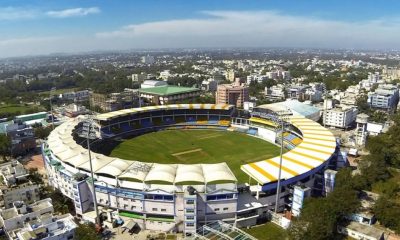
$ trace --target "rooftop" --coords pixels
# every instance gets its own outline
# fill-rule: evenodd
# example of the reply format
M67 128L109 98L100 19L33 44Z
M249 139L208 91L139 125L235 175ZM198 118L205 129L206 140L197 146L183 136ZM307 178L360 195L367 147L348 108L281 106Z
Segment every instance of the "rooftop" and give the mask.
M352 221L346 226L345 227L352 230L377 239L381 239L380 238L384 232L383 231L371 226L367 225Z
M143 93L159 95L163 96L167 95L171 95L185 93L197 91L199 91L200 90L196 88L186 87L174 86L170 85L168 86L164 86L149 88L144 89L140 89L140 92Z

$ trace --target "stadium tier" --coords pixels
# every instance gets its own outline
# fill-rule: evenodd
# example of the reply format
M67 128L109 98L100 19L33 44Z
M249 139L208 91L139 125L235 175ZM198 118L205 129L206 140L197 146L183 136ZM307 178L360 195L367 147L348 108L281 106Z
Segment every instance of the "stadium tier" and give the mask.
M295 134L289 133L284 133L283 135L285 140L296 145L293 149L283 154L282 172L281 176L283 180L283 186L296 182L318 171L326 165L335 153L337 144L335 138L331 132L323 127L319 124L311 120L301 117L290 117L288 122L301 131L303 139L301 141ZM278 177L280 157L278 156L273 158L240 166L241 169L263 186L263 191L267 191L276 188Z
M237 179L226 162L211 164L159 164L155 158L153 163L115 158L92 152L90 162L84 139L80 138L76 133L82 126L81 119L77 118L62 124L52 131L47 140L42 146L43 157L49 177L49 183L74 201L77 214L84 219L93 208L94 195L99 205L111 209L118 210L120 216L127 216L139 224L141 228L166 231L182 231L187 234L195 233L200 224L220 220L243 226L254 224L258 218L263 218L270 203L254 203L259 200L242 192L238 188ZM99 141L130 135L134 136L164 129L209 129L237 131L275 143L278 132L274 123L268 119L258 118L245 119L245 126L236 126L232 123L235 117L235 108L230 105L206 104L177 104L129 109L97 115L94 120L102 139L92 141L94 145ZM311 176L324 167L334 154L336 146L335 138L329 131L313 121L305 118L290 117L291 130L283 134L285 141L292 143L293 149L283 154L282 177L282 186L293 184ZM270 159L242 165L241 169L262 186L262 190L266 192L276 188L279 164L279 156ZM94 179L89 178L92 164ZM91 181L94 181L95 189L91 189ZM250 220L249 214L253 216Z

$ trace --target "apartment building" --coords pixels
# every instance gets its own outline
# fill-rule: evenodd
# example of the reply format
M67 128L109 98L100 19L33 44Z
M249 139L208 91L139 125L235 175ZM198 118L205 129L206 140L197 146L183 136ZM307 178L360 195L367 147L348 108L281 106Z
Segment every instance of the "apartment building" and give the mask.
M392 110L396 108L399 101L399 91L398 87L392 84L382 84L373 92L368 94L368 103L372 108L376 108L388 110Z
M216 100L216 104L229 104L237 106L235 107L243 108L244 104L244 102L249 101L249 95L248 88L246 85L240 84L240 79L237 78L235 83L231 84L224 84L218 85L217 89Z
M29 175L25 168L17 161L10 162L4 163L0 165L0 174L1 178L0 185L0 207L5 208L10 208L15 201L23 201L27 203L32 203L40 199L39 189L39 185L34 184L27 179L28 175Z
M325 111L325 116L323 116L323 121L324 125L334 127L346 129L352 125L355 121L357 116L358 111L356 107L334 107L336 108L329 109Z

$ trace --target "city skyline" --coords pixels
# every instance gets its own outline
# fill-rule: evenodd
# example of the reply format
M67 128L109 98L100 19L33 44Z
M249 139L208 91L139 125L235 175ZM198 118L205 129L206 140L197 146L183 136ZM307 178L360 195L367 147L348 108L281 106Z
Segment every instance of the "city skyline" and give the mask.
M319 48L378 49L400 49L399 36L400 18L395 10L400 3L393 1L388 1L378 6L372 1L363 1L361 5L356 1L349 3L345 1L305 1L300 3L292 1L275 2L209 1L194 2L174 1L125 2L119 1L108 2L96 1L25 1L3 1L0 7L0 58L8 57L57 53L71 53L93 51L126 50L144 48L201 48L240 47L286 47Z

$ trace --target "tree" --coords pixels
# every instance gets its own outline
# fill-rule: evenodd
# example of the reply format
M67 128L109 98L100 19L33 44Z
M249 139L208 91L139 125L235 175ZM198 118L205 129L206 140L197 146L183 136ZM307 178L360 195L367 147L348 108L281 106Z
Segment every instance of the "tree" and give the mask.
M43 176L38 172L37 168L33 168L29 169L29 176L27 178L32 182L36 184L41 184L45 183L43 181Z
M81 224L78 224L78 226L75 232L75 239L84 240L100 240L101 238L99 234L96 231L95 225L92 223L85 223Z
M400 214L400 206L399 204L392 201L387 197L385 196L381 196L377 201L374 206L373 211L380 222L382 224L386 227L390 228L398 233L400 232L400 218L398 217Z
M52 127L51 126L47 127L40 126L35 128L34 129L34 133L36 137L37 138L42 139L46 139L49 135L52 130Z
M294 220L289 230L289 237L294 240L301 239L322 239L334 239L338 233L336 231L338 223L344 221L349 214L356 212L360 204L357 196L357 192L353 187L355 184L351 175L351 172L349 168L344 168L339 171L336 178L336 185L334 190L325 198L310 198L305 201L300 217Z
M3 158L4 161L6 161L8 156L12 155L11 154L11 140L8 136L4 134L0 134L0 154Z

